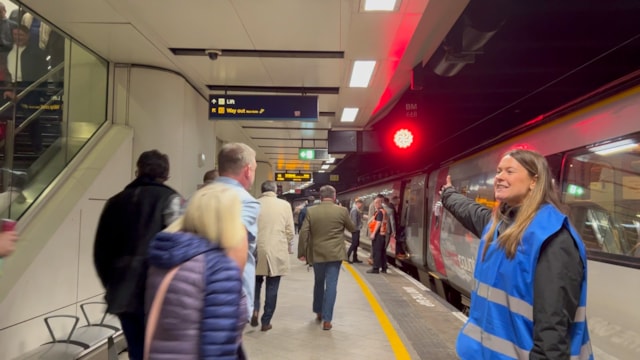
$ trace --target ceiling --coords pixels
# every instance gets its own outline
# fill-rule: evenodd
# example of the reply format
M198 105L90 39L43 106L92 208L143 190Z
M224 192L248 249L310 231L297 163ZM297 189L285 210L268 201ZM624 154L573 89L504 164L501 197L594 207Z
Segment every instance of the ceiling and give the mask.
M492 138L534 120L545 121L545 115L564 105L588 94L609 83L631 74L637 83L640 70L640 1L634 0L600 1L596 0L547 0L525 1L495 0L472 0L454 27L450 30L442 44L421 70L422 90L405 92L395 106L381 119L372 126L381 137L382 144L390 144L389 135L400 124L414 128L418 145L413 153L406 154L390 151L380 154L353 154L344 159L336 171L342 178L354 181L348 187L370 183L401 171L413 171L440 164L484 144ZM406 104L418 104L417 116L410 118L406 108ZM460 60L444 64L440 62L446 52ZM473 45L484 42L480 48L474 49ZM469 27L480 30L476 33L469 31Z
M428 60L466 7L469 0L399 0L394 12L363 12L364 0L167 0L151 2L128 0L23 0L28 7L110 62L152 66L171 70L181 74L206 98L211 94L318 94L320 116L317 122L281 121L216 121L216 136L225 141L244 141L257 150L259 161L269 161L274 170L319 171L323 161L298 161L298 148L327 148L328 129L361 129L381 118L408 87L414 66ZM377 60L373 76L367 89L347 87L354 60ZM340 123L343 107L356 107L360 109L354 123ZM213 62L204 52L208 49L222 50L220 56ZM332 171L344 155L334 154L337 161L326 170ZM193 55L179 55L185 51ZM265 55L259 50L272 52Z

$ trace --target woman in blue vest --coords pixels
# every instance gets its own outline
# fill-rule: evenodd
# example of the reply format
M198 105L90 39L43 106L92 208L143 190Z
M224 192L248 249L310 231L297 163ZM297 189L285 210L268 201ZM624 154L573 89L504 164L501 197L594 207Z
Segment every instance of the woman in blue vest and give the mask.
M459 356L464 359L593 359L586 320L587 276L587 263L585 247L566 215L559 210L562 206L554 188L547 161L543 156L533 151L518 149L507 153L498 164L494 182L494 192L498 205L492 210L457 192L448 178L441 190L443 206L470 231L480 238L474 274L475 286L472 292L469 318L458 336L456 348Z

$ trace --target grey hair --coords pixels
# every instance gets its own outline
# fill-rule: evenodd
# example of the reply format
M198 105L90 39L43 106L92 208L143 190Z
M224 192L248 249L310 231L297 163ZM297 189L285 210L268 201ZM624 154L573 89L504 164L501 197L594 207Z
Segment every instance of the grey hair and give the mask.
M246 165L252 164L255 160L256 152L249 146L243 143L228 143L223 145L218 154L218 171L221 176L231 175L238 175Z
M276 192L277 190L277 186L275 181L267 180L268 181L264 181L261 185L261 191L264 192L269 192L267 191Z
M334 187L330 185L325 185L321 187L319 191L321 199L330 198L335 199L336 197L336 191Z

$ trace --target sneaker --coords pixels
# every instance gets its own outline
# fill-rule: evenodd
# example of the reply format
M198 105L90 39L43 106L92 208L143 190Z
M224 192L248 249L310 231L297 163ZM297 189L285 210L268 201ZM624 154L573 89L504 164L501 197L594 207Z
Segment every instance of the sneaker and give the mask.
M377 274L379 273L379 270L377 269L369 269L371 270L367 270L366 273Z
M354 258L353 263L363 263L363 261L356 259L355 260Z

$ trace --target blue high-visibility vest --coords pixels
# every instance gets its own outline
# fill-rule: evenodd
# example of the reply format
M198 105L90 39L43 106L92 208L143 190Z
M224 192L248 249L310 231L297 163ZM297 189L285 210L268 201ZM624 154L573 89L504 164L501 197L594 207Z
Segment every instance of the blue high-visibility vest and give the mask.
M548 204L541 207L524 233L514 258L508 259L504 250L498 246L497 235L497 228L484 259L481 258L485 242L484 238L491 225L487 225L481 238L474 275L476 283L471 296L471 305L469 319L458 335L456 350L461 359L528 359L533 345L533 299L534 277L541 247L548 238L564 227L569 230L578 248L584 268L579 305L570 330L571 336L571 360L591 360L593 357L586 320L587 279L586 272L586 250L579 236L566 217L553 206Z

